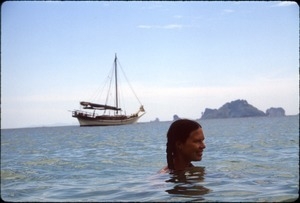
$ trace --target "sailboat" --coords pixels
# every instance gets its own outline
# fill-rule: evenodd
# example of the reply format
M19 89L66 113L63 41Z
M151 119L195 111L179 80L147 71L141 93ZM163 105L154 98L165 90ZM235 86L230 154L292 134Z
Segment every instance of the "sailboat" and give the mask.
M104 104L93 103L95 102L80 101L80 110L76 110L72 111L72 117L77 118L79 122L80 126L109 126L124 125L136 123L140 117L141 117L146 113L143 106L140 101L137 97L132 88L131 89L139 102L141 106L140 107L137 112L130 115L126 115L126 113L119 106L119 101L118 78L118 66L117 68L118 61L116 53L115 56L113 70L111 73L112 75L110 78L110 85L114 77L115 85L115 105L108 105L107 102L108 98ZM109 90L107 96L111 95ZM102 113L100 114L96 111L101 111Z

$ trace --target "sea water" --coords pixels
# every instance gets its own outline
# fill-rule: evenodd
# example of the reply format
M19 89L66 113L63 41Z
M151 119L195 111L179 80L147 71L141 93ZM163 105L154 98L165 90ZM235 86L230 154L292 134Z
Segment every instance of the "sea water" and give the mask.
M5 201L64 201L80 202L85 201L250 201L295 201L299 195L299 116L287 116L285 117L261 117L226 119L198 120L204 129L206 148L201 162L193 162L197 167L173 174L162 174L156 173L166 165L166 134L171 122L153 122L111 127L81 127L77 126L6 129L1 129L1 198Z

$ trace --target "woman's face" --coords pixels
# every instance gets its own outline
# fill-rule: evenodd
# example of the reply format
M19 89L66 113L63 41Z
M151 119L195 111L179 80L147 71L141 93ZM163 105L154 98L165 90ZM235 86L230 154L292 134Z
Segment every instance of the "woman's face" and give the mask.
M183 158L188 161L199 161L202 159L202 155L204 148L205 150L204 138L205 140L204 134L202 128L198 128L197 130L191 132L185 143L179 143L178 145L179 149L178 151Z

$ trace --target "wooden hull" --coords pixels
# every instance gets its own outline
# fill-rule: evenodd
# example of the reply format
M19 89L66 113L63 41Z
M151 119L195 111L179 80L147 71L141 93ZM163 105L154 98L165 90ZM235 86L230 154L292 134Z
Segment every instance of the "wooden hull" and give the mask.
M136 123L139 118L139 117L130 118L122 119L110 120L95 118L87 118L77 117L78 120L80 124L80 126L107 126L124 125Z
M89 115L77 113L73 112L73 117L75 117L78 119L80 126L107 126L126 125L136 123L138 120L143 114L139 115L127 116L99 116L93 117Z

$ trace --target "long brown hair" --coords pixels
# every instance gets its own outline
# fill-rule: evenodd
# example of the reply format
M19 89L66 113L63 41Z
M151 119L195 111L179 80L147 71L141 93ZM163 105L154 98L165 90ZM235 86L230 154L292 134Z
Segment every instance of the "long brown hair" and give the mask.
M166 147L167 159L168 167L170 170L174 170L174 164L173 160L176 153L176 142L180 142L185 143L189 136L191 132L198 129L199 127L202 128L200 124L195 121L190 120L186 119L179 119L172 123L167 133L167 142Z

